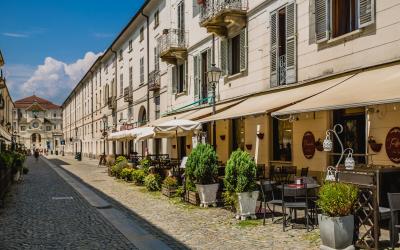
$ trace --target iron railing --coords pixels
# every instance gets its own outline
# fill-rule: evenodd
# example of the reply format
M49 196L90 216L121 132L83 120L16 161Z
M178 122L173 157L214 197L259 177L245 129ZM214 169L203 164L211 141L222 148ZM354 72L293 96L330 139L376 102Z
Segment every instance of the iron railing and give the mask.
M156 90L160 89L160 72L157 70L155 70L151 72L150 73L148 77L149 85L149 90Z
M287 56L283 55L279 57L279 85L285 85L286 83L286 57Z
M127 102L132 102L133 100L133 92L131 87L130 86L125 88L124 89L124 101Z
M114 95L113 97L109 97L108 100L107 105L108 103L108 108L110 109L114 109L116 106L116 98Z
M168 29L164 30L162 35L157 39L160 51L160 55L165 54L163 53L167 52L172 49L187 49L188 45L188 41L187 36L188 38L188 33L183 30L179 29Z
M247 11L248 7L248 3L247 0L205 0L203 4L201 5L200 18L200 23L219 15L221 12L232 11Z

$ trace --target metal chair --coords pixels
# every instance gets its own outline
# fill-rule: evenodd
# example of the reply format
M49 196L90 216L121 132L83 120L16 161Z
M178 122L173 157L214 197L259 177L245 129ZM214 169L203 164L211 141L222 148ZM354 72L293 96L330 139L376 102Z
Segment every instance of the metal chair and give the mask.
M297 172L297 167L295 166L284 166L282 167L282 171L284 178L284 183L290 183L294 181L294 177L296 176Z
M391 215L390 222L390 243L393 250L395 246L399 239L398 234L399 236L400 222L399 224L400 204L400 193L388 193L388 197L390 210Z
M304 210L305 216L305 225L308 232L309 230L309 205L307 185L305 182L302 187L293 189L285 189L285 186L289 186L286 184L282 184L282 199L283 221L283 231L285 231L287 222L286 213L286 209L289 208L289 217L291 220L293 211L295 219L297 219L297 210Z
M301 177L307 177L308 176L308 172L309 168L307 167L303 168L301 168L300 178Z

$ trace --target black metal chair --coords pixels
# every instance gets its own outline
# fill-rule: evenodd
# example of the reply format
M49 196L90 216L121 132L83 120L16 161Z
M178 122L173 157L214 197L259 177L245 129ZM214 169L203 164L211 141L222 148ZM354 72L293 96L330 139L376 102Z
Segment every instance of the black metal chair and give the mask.
M294 218L297 219L297 210L304 210L304 214L305 224L307 231L309 231L309 218L310 220L309 211L309 206L308 193L307 184L305 183L300 187L292 189L290 188L286 189L287 184L282 184L282 199L283 221L283 231L285 231L287 223L286 213L286 209L289 208L289 218L292 219L293 217L292 215L294 211Z
M283 166L282 169L283 178L284 183L291 183L293 182L295 177L297 173L297 167L295 166Z
M399 221L400 207L400 193L388 193L388 197L391 216L390 221L390 243L393 250L395 246L399 240L399 233L400 225Z
M308 176L308 172L309 168L307 167L303 168L301 168L300 178L301 177L307 177Z

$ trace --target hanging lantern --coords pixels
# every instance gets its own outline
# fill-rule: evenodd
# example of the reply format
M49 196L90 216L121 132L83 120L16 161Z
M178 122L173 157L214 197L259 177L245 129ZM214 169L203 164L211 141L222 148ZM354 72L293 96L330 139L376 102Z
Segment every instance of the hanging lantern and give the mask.
M333 147L333 143L330 137L330 136L329 132L327 132L325 140L323 142L323 147L324 151L330 152L331 150L332 152Z
M345 166L346 170L353 170L355 166L355 161L351 152L350 152L345 160Z

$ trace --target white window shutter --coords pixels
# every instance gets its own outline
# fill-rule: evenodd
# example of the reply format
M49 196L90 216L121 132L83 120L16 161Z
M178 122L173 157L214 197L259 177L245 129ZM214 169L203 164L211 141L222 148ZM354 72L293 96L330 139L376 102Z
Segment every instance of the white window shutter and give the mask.
M184 63L184 77L183 90L184 92L188 90L188 62L187 59Z
M315 27L316 39L317 43L327 41L329 38L329 0L315 0Z
M210 71L212 64L212 51L210 47L207 51L207 71ZM207 84L207 88L208 94L209 100L208 98L209 103L212 103L212 88L211 84Z
M228 71L228 40L223 38L221 40L220 46L221 44L221 49L220 54L221 64L222 75L227 75Z
M316 43L316 34L315 30L316 20L315 1L314 0L310 0L309 3L309 40L309 44L313 44Z
M200 79L199 75L200 71L199 70L199 55L195 55L193 58L193 64L194 82L194 99L197 100L199 99L199 81L200 83L199 77Z
M297 33L296 10L297 6L295 2L286 5L286 84L296 83L297 79L297 61L296 63L297 57Z
M172 93L175 94L177 93L177 67L175 66L173 66L171 71L172 75L171 80L172 78Z
M247 28L243 28L240 34L240 69L241 71L245 71L247 68L248 58L247 60L248 54L248 45L247 32Z
M374 23L375 21L375 0L358 0L359 11L358 20L358 27L361 28L368 26Z
M271 87L276 87L278 84L277 78L278 76L277 71L278 73L277 64L277 42L278 44L277 37L277 12L275 11L271 13L270 18L270 47L271 45L270 52L270 81Z

